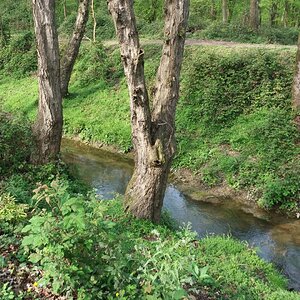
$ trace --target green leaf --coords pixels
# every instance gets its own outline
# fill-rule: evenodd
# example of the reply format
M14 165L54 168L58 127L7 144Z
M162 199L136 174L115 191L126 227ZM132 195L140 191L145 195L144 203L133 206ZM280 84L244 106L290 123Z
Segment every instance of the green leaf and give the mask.
M36 263L38 263L42 258L42 256L41 255L37 253L34 253L30 255L29 258L30 261L35 264Z

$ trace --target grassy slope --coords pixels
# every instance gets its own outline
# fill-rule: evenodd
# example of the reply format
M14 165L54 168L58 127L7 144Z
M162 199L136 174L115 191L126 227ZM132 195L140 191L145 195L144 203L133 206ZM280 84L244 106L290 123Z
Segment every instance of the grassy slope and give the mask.
M177 121L178 152L174 162L174 167L187 167L196 172L207 185L212 186L225 181L234 188L240 188L251 191L251 195L266 207L278 206L296 211L300 197L299 162L299 149L296 145L299 139L299 135L292 121L292 114L290 108L290 89L293 71L294 49L258 49L211 47L187 47L182 76L182 96L178 106ZM85 45L74 73L70 90L71 96L64 101L65 134L73 136L77 135L84 140L101 142L118 146L122 151L131 149L128 94L117 50L110 51L109 57L103 50L92 49ZM36 81L33 77L17 80L5 79L0 82L0 96L5 110L17 112L22 111L34 119L37 95ZM150 93L155 77L155 71L159 62L160 46L148 45L146 49L146 75L148 79Z

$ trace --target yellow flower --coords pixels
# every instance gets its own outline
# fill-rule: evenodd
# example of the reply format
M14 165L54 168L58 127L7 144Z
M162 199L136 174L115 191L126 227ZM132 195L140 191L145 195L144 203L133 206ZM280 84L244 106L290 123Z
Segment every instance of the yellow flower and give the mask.
M120 295L117 291L116 296L116 297L120 297L118 296Z
M34 287L37 287L38 285L37 281L36 283L35 281L33 284Z

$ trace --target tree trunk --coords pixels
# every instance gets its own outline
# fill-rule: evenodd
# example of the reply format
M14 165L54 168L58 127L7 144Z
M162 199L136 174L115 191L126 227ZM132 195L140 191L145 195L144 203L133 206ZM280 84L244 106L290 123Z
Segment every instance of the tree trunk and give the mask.
M260 21L260 20L259 1L260 0L250 0L250 24L249 24L252 30L256 31L259 29Z
M32 0L33 6L33 14L37 44L38 60L38 73L39 95L38 117L34 127L34 131L37 143L37 152L32 157L32 161L36 163L46 163L57 158L60 148L62 132L62 102L60 86L59 52L58 37L55 24L55 18L54 14L55 8L55 0Z
M95 15L94 4L94 0L91 0L91 9L93 21L93 41L95 44L96 40L96 28L97 24Z
M86 24L88 19L89 7L89 0L80 0L78 10L77 17L73 33L61 63L61 89L62 97L67 96L68 92L68 88L71 75L79 50L82 39L84 35Z
M228 22L229 13L228 0L222 0L222 15L223 23L225 24L229 23Z
M298 45L296 57L296 65L294 78L292 90L292 105L295 110L298 111L300 110L300 35L299 33L298 44Z
M216 20L216 14L217 16L216 7L215 0L211 0L210 15L210 16L212 20Z
M289 5L288 1L285 1L284 4L284 10L282 18L283 25L284 27L288 27L288 21L289 9Z
M270 12L270 25L271 27L275 26L276 22L277 12L277 4L273 2L271 5Z
M67 15L67 11L66 0L64 0L63 8L64 12L64 18L66 21Z
M135 152L135 167L133 176L127 188L125 196L125 209L140 218L150 219L155 222L159 222L168 175L175 150L175 112L179 94L179 77L182 62L188 15L189 0L165 0L165 37L160 64L157 75L153 98L152 112L149 103L149 97L146 86L144 74L144 51L141 49L136 24L133 8L133 0L109 0L108 5L113 18L121 50L121 55L129 90L130 99L131 117L132 139Z

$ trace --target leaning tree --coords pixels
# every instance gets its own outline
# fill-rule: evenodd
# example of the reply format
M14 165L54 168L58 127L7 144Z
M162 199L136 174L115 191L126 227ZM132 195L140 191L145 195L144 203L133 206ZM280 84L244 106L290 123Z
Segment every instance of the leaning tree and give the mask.
M132 138L135 154L135 167L134 172L125 194L125 208L137 217L149 219L157 223L160 219L162 204L167 182L168 175L176 147L175 138L175 116L176 106L179 96L179 78L183 56L189 8L189 0L165 0L165 17L164 40L161 59L157 74L155 86L151 101L146 86L144 72L144 52L140 45L133 5L134 0L108 0L109 9L114 21L116 32L120 45L121 55L128 86L130 98Z
M32 0L33 8L33 15L36 39L37 43L38 65L39 104L38 105L38 116L34 127L34 131L37 143L37 152L32 155L32 161L36 163L46 163L56 158L60 150L61 139L62 135L62 125L63 121L62 112L62 101L60 83L59 45L57 32L55 22L55 0Z
M79 52L80 45L85 32L86 24L88 20L89 8L89 4L90 0L79 0L77 16L72 35L70 39L66 50L61 60L61 68L60 72L61 80L61 89L62 97L67 96L69 83L74 65Z

